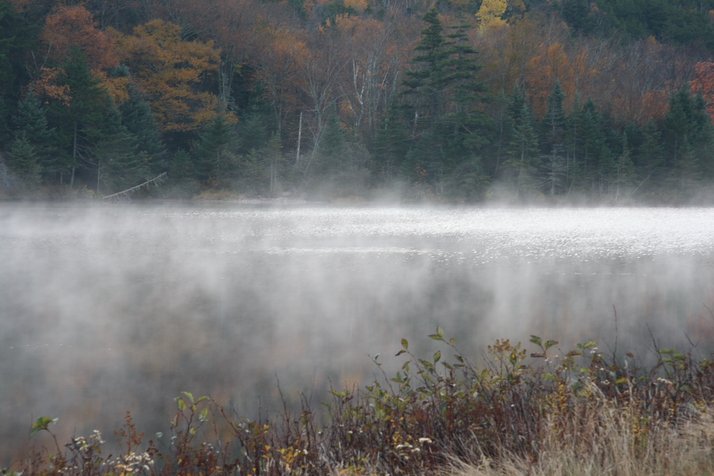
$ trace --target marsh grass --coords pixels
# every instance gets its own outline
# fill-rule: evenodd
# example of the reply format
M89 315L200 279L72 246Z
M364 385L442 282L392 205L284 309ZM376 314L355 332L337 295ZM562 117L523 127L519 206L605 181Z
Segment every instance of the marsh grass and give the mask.
M601 353L594 342L585 342L563 353L556 342L532 336L528 351L523 345L500 339L487 348L485 364L476 366L439 327L431 337L438 349L426 357L414 354L405 338L394 358L401 359L401 367L394 375L382 370L382 378L360 389L333 390L326 407L326 416L320 419L305 401L297 412L286 409L277 419L247 420L206 396L196 397L186 391L176 398L176 410L167 434L147 439L139 431L128 413L124 427L115 433L119 450L110 455L100 432L74 438L62 448L55 444L50 419L45 417L34 424L38 434L49 433L48 446L14 464L11 469L29 474L223 474L256 475L303 474L351 476L373 474L438 474L458 476L531 474L536 475L675 475L714 474L714 364L673 350L657 349L657 363L642 369L632 354L608 357ZM375 357L374 363L381 371L383 363Z

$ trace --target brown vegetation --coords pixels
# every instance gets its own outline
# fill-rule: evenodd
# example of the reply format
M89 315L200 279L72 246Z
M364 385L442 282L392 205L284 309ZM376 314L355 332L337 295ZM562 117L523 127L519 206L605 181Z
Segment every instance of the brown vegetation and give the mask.
M708 360L657 348L658 362L648 370L639 368L632 353L608 358L590 341L569 352L557 351L558 343L531 337L536 350L529 355L523 346L502 339L489 346L484 367L476 367L439 328L430 338L446 346L426 359L413 355L405 338L397 355L407 357L398 373L358 390L333 391L324 425L306 402L298 412L285 411L281 419L253 421L240 418L208 397L195 397L186 391L176 399L177 410L172 422L170 435L144 438L128 414L123 428L116 433L123 449L109 456L100 433L74 438L62 449L52 434L52 419L44 417L36 421L32 431L51 434L48 449L17 463L14 468L33 474L236 474L244 475L313 474L359 475L440 473L466 476L486 474L602 474L625 475L664 474L710 474L714 468L714 365Z

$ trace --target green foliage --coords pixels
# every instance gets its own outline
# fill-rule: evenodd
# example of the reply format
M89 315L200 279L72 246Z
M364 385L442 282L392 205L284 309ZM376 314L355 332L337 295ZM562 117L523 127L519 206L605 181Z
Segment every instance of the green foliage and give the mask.
M20 132L10 146L7 162L8 168L18 176L26 186L38 185L40 178L40 167L36 150L30 142L24 132Z
M150 105L136 88L132 87L129 90L129 99L120 108L122 124L130 134L134 136L136 142L134 150L136 154L146 155L148 168L154 175L166 171L167 163L166 157L167 153L159 129L152 112Z
M219 114L203 128L192 151L199 180L214 186L225 186L235 173L237 160L236 150L237 144L237 138L234 127L225 115Z
M575 30L589 34L610 35L618 33L622 35L638 38L653 36L661 41L671 41L682 44L693 45L710 49L714 48L714 29L708 17L708 12L714 7L714 3L709 0L685 0L674 2L666 0L602 0L595 2L588 0L562 0L561 5L561 15Z
M237 42L233 22L248 5L216 5L216 16L196 15L189 1L167 8L136 9L96 2L86 3L99 28L115 27L123 33L103 31L112 39L89 56L101 55L111 67L91 64L78 48L59 59L43 32L47 17L57 6L52 2L13 2L0 0L0 153L26 165L29 187L41 193L68 185L111 191L169 170L172 183L187 196L212 188L237 188L242 193L271 196L296 189L325 191L329 196L369 195L369 188L395 182L407 185L409 196L424 196L456 202L483 200L490 185L503 180L523 200L547 194L558 200L583 193L606 202L626 197L664 202L685 201L714 178L714 139L705 100L682 89L673 94L666 112L660 94L691 82L706 86L706 77L691 78L691 70L714 49L714 0L581 0L492 2L498 10L493 28L479 28L474 14L482 5L479 1L417 2L405 8L337 0L308 7L304 0L251 5L265 21L246 24L246 42ZM650 63L639 65L652 79L610 100L610 86L589 84L588 75L622 70L636 44ZM305 113L302 133L321 130L308 175L283 157L295 154L299 113ZM567 44L553 65L553 76L541 82L532 79L531 65L551 61L546 49ZM323 97L318 128L304 97L318 81L330 97ZM621 99L624 109L642 110L636 124L607 117L618 113ZM553 88L544 118L543 89L556 77L564 83ZM505 87L522 84L505 113ZM326 33L333 43L328 54L316 54ZM541 49L527 43L540 37L551 38ZM560 15L571 29L544 19ZM504 97L503 107L494 105L492 94ZM421 35L412 22L423 19ZM335 109L324 114L324 105L332 103ZM181 27L166 21L183 18ZM191 149L191 160L178 151ZM122 120L114 120L117 104ZM586 36L604 37L606 44ZM478 44L488 61L481 61Z
M515 187L519 196L523 198L527 197L537 190L537 175L540 155L538 137L530 110L523 91L517 90L512 97L509 107L509 134L507 146L507 159L504 165L506 170L505 175L506 180Z

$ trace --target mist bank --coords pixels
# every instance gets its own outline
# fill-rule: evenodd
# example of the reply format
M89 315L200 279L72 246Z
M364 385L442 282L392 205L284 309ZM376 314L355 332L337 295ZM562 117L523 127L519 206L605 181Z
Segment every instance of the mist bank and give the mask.
M317 207L329 206L338 207L478 207L482 208L601 207L709 207L714 205L714 184L690 184L685 193L676 193L666 190L652 189L644 193L630 189L617 194L593 193L572 190L562 195L551 195L534 190L522 191L508 181L495 181L484 187L478 197L469 197L450 194L437 193L432 187L396 180L380 184L356 184L346 187L330 182L301 185L273 194L256 192L237 184L220 188L203 188L197 184L187 184L168 178L160 183L132 189L127 193L109 197L92 189L84 187L74 189L66 187L46 186L28 188L15 181L15 185L4 188L0 182L0 202L11 204L25 203L41 205L51 202L91 207L122 204L143 206L221 204L230 206Z
M61 416L66 432L83 432L82 424L114 417L118 429L125 411L131 409L144 431L161 431L173 397L186 390L215 397L245 415L276 407L280 400L277 382L291 404L298 403L300 391L313 403L321 400L331 386L356 385L373 379L376 370L369 356L393 354L400 337L408 338L415 352L428 348L427 336L439 324L465 348L481 349L498 338L527 341L532 334L559 340L567 348L586 338L601 341L604 351L633 351L643 362L655 355L653 346L691 348L706 355L714 340L714 208L612 208L288 207L237 207L228 203L143 205L5 204L0 204L0 392L1 446L10 449L38 415Z

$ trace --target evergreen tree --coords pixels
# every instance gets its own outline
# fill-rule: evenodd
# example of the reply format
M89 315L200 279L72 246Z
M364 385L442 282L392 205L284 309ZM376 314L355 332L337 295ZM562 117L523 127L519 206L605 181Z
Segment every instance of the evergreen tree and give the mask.
M619 200L624 192L630 191L634 184L635 174L635 170L627 133L623 133L622 140L622 149L616 163L616 170L614 179L615 191L615 200Z
M544 125L545 131L545 154L542 160L543 174L543 180L545 191L551 196L564 191L567 175L565 151L565 134L566 120L563 107L564 93L557 81L548 100L548 108Z
M236 129L239 148L239 153L247 153L253 150L257 150L266 146L273 136L271 129L271 124L272 112L261 103L254 103L241 117Z
M32 145L36 154L41 173L47 180L54 177L59 170L60 166L57 162L57 158L55 150L55 140L54 131L49 128L45 110L40 101L34 94L30 94L19 102L17 112L13 122L15 134L23 133L27 139Z
M17 11L12 2L0 0L0 149L12 139L12 123L11 119L15 112L17 101L30 79L29 74L30 70L27 66L26 58L36 45L38 34L43 20L34 18L30 11L34 9L28 5L22 14Z
M106 194L123 190L139 184L150 178L152 174L149 169L150 158L146 152L137 148L137 138L120 123L117 116L117 119L94 149L96 168L96 192Z
M375 158L372 172L373 176L379 180L388 180L407 173L405 169L405 160L409 145L409 134L401 113L403 109L398 106L396 102L392 102L384 119L382 126L378 129L375 141Z
M635 161L639 171L642 176L641 182L638 186L644 191L651 190L655 190L662 181L662 178L666 176L666 171L661 136L661 132L654 122L650 122L642 129L642 139L635 155Z
M120 106L121 121L127 132L131 133L135 139L135 152L139 155L144 155L150 172L155 175L167 170L166 152L162 137L149 104L135 87L129 87L129 99Z
M319 185L322 192L332 196L342 196L360 193L365 187L368 174L366 166L369 160L369 154L361 143L343 129L340 122L335 106L327 119L325 131L318 150L316 167L318 171L318 177L323 180Z
M11 130L9 124L9 111L4 97L0 96L0 151L4 149L5 144L11 136Z
M450 175L459 173L461 161L474 162L487 142L487 117L480 111L483 100L483 90L476 80L479 69L476 51L470 46L464 25L459 25L449 31L446 38L437 11L434 7L423 18L427 25L416 48L416 55L412 62L413 70L408 72L405 82L404 100L410 116L413 142L404 162L413 180L426 182L436 187L438 192L443 192L446 183L454 183ZM470 170L483 170L480 165Z
M174 155L172 159L169 161L168 168L168 174L170 179L175 182L180 183L192 179L197 175L191 155L186 151L180 148Z
M412 61L414 68L406 73L404 93L412 105L415 132L422 128L431 126L434 120L442 115L443 105L443 93L448 80L448 66L450 58L450 50L443 36L443 30L436 8L432 8L423 16L423 21L427 23L426 28L422 31L419 45L415 49L416 55Z
M685 150L685 145L692 148L691 152L696 159L700 148L706 146L711 139L711 125L704 101L700 95L692 96L689 89L685 87L674 94L670 99L670 108L664 122L664 134L665 145L670 155L668 163L671 167L677 167L677 163Z
M60 181L63 181L64 172L68 172L70 185L74 185L77 171L83 172L88 183L96 186L96 162L93 150L104 137L107 131L107 120L111 118L113 105L110 98L89 69L85 55L79 49L73 49L63 67L61 78L62 85L67 86L71 96L69 102L55 102L49 112L50 121L57 128L60 153L62 160L60 164Z
M509 181L513 183L518 193L522 196L536 190L535 176L537 170L539 151L538 136L534 126L532 116L523 92L519 90L513 95L509 109L510 137L507 147L507 158L505 165Z
M11 172L21 179L24 184L30 186L34 186L38 184L40 179L40 167L35 149L24 132L20 132L16 136L10 147L7 161L7 165Z
M572 121L578 129L577 139L574 146L572 175L574 184L589 193L605 193L611 176L615 171L616 165L613 161L613 156L609 148L602 116L597 110L593 102L589 100L575 115Z
M196 166L196 170L199 180L212 186L225 186L229 180L233 179L236 171L237 157L235 152L237 147L237 139L234 126L228 120L224 114L219 114L203 128L193 150L193 154Z

